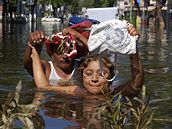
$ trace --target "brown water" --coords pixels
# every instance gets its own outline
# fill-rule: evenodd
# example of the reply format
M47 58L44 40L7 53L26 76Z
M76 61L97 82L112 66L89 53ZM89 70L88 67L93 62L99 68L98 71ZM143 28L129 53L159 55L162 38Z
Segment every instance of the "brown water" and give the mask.
M39 99L41 99L43 105L39 112L38 117L43 126L47 129L56 129L73 128L75 129L85 125L86 123L87 116L85 115L85 111L89 110L95 106L95 105L90 106L90 103L81 99L57 94L57 93L37 91L35 87L31 77L24 68L22 63L24 51L27 44L27 40L29 32L37 30L44 30L47 35L52 33L54 31L59 29L59 24L55 23L37 24L32 25L28 24L4 24L0 23L0 104L4 103L9 92L14 92L16 85L20 79L23 84L22 91L22 95L20 99L20 103L25 104L35 103ZM153 21L150 21L149 27L143 26L138 25L138 31L142 33L139 43L139 50L144 67L145 73L145 85L151 97L152 102L150 106L156 109L155 112L154 118L159 119L163 119L162 121L152 121L152 129L172 129L172 122L166 121L164 119L168 119L172 119L172 106L171 102L172 92L172 30L171 21L165 21L165 26L161 25L158 28L154 26ZM128 56L122 55L124 56L119 56L119 63L118 67L119 73L118 79L122 81L127 80L130 75L129 63ZM43 51L42 58L48 58L45 51ZM18 125L22 125L19 122Z

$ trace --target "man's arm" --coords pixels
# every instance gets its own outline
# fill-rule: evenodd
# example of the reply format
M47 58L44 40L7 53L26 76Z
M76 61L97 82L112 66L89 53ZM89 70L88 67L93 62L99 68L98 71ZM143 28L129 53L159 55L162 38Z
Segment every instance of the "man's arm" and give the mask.
M88 39L77 31L76 30L69 27L68 28L64 28L62 32L63 32L64 35L69 34L73 35L77 40L78 42L77 41L77 46L78 56L80 57L84 56L89 52L87 44Z
M44 38L45 37L43 32L36 31L36 32L31 33L28 40L29 43L34 46L39 55L41 54L43 44L42 42ZM30 46L27 45L27 46L24 53L24 57L23 61L25 69L28 69L26 70L30 73L29 74L33 76L32 63L31 55L32 51L30 47Z
M76 92L78 93L79 88L80 90L79 86L75 85L67 86L51 86L50 87L49 82L44 72L44 71L41 60L40 61L40 57L35 48L36 47L34 47L30 44L27 45L29 46L31 51L31 55L33 70L33 75L35 84L37 88L40 88L46 90L55 91L67 94L75 94Z

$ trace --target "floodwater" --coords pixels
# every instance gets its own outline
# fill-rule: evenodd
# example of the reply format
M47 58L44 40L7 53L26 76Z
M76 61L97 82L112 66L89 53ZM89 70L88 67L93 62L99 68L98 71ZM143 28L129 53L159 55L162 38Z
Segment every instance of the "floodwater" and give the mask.
M38 30L44 30L47 35L59 29L60 24L56 23L45 23L43 24L39 23L31 25L30 23L24 24L4 24L0 23L0 101L1 105L4 103L7 97L8 93L14 92L17 84L21 79L22 83L22 89L19 103L24 105L33 104L40 108L39 110L39 114L35 114L34 120L38 126L40 125L39 129L43 128L48 129L80 129L86 124L86 120L90 117L87 117L85 112L91 110L95 105L90 106L90 102L86 101L82 101L81 99L52 92L48 92L38 91L35 87L32 78L23 67L23 56L25 48L27 44L27 39L30 32ZM171 101L172 93L172 25L171 21L166 20L157 26L155 26L154 21L150 19L149 26L138 22L137 28L141 34L140 40L138 45L140 54L144 68L145 74L145 84L147 91L147 95L150 95L151 102L149 106L155 110L154 119L151 124L152 129L172 129L172 105ZM127 55L120 55L118 59L119 60L118 69L119 73L118 77L121 81L125 81L129 79L130 75L130 64ZM49 58L46 53L44 47L42 55L42 58L48 59ZM22 124L18 121L16 121L17 126L22 126ZM41 100L41 106L38 100Z

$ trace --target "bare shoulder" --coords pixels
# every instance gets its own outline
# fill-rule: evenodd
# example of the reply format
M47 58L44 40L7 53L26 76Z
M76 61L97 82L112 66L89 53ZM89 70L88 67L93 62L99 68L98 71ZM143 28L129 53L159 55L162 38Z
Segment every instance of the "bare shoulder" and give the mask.
M50 69L50 65L49 61L45 60L41 60L44 71L47 77L49 77L51 68Z

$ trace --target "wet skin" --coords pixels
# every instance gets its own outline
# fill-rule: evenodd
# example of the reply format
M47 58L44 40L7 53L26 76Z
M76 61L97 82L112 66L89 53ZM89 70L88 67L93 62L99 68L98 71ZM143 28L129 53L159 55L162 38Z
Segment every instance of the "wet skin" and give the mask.
M94 94L100 94L102 90L103 87L108 85L108 82L107 81L102 75L100 67L99 60L95 60L97 61L92 61L88 63L88 66L84 69L83 74L83 84L85 88L89 93ZM105 77L108 77L110 72L108 68L104 66L103 65L103 70Z

